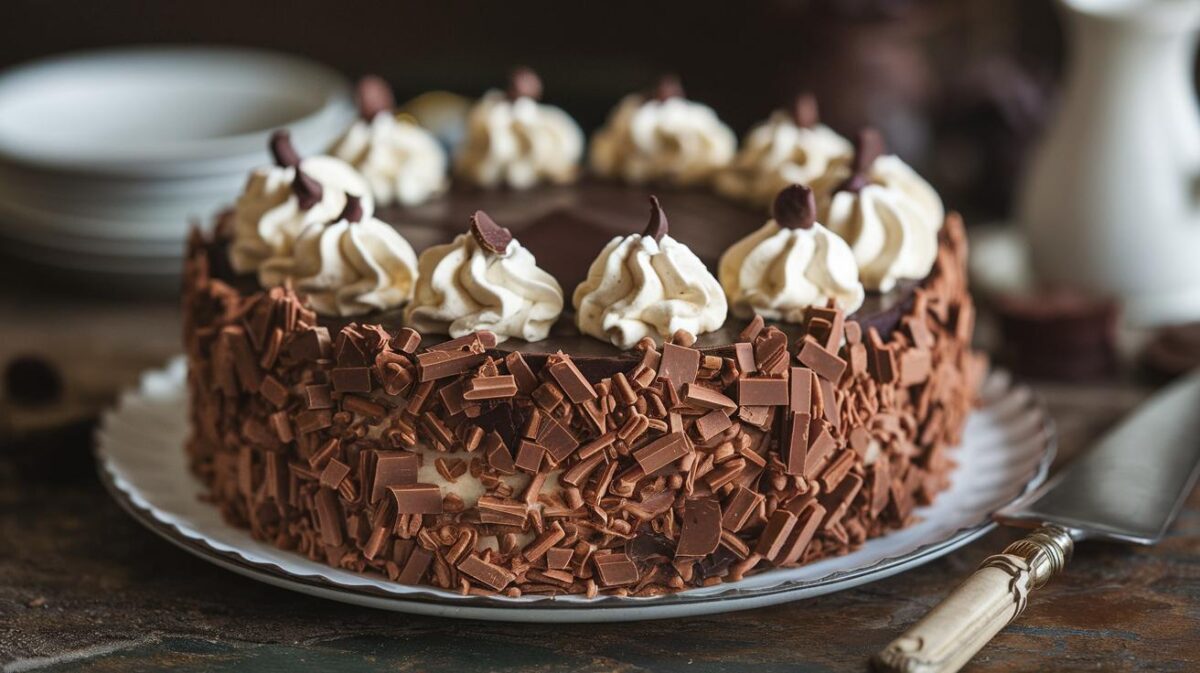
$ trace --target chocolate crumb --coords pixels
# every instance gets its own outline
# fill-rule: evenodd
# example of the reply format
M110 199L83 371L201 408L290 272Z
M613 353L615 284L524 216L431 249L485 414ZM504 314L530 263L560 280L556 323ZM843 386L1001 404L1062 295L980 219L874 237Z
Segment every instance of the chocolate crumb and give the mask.
M269 149L276 166L281 168L298 167L301 161L300 156L292 144L289 131L281 129L275 131L271 136L269 143Z
M661 242L662 238L668 234L668 221L657 197L652 195L649 198L651 208L649 222L646 228L643 232L643 236L649 237L653 238L656 242Z
M366 75L358 83L356 91L356 102L361 118L366 121L371 121L377 114L391 111L395 106L394 96L390 86L381 77L374 75Z
M781 227L791 229L810 229L815 225L817 209L813 192L809 187L795 184L781 190L774 201L772 209L773 216L777 224Z
M530 98L536 101L541 99L543 92L543 85L541 79L532 68L522 66L514 69L510 74L509 85L506 93L509 99L514 101L520 98Z
M480 210L475 212L471 219L470 231L478 244L484 249L494 254L504 255L513 239L511 232L506 228L501 227L489 216L484 211Z
M817 100L814 94L810 92L802 92L793 99L790 110L793 122L798 126L802 128L811 128L816 126L819 122L819 110Z

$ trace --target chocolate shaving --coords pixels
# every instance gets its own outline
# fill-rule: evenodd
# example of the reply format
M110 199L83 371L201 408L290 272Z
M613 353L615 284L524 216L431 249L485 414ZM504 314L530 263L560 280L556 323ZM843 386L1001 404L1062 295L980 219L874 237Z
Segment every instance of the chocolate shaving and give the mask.
M489 216L480 209L474 213L471 218L470 231L479 246L490 253L504 255L513 239L511 232L506 228L501 227Z
M506 93L508 99L514 101L520 98L530 98L536 101L541 99L543 92L543 85L539 76L531 68L522 66L514 69L510 74L508 87Z
M803 185L795 184L785 188L779 192L773 203L772 210L773 218L780 227L791 229L811 229L816 221L817 208L814 195L811 189Z
M789 381L781 378L747 378L743 377L738 379L737 384L738 404L756 406L783 406L789 404Z
M854 153L851 168L853 173L837 187L836 191L858 192L870 183L870 171L876 159L883 154L885 147L882 135L875 129L871 127L865 127L857 133L854 143Z
M360 79L357 85L355 99L361 118L368 122L374 119L380 113L390 112L395 106L395 100L391 88L384 79L375 75L368 75Z
M667 235L669 227L667 218L663 210L657 197L653 195L649 197L650 205L650 215L649 222L642 235L646 237L652 238L657 242L661 242L663 237Z
M811 128L816 126L819 122L819 110L817 100L814 94L810 92L802 92L793 98L790 108L791 116L794 123L801 128Z
M275 165L281 168L298 167L301 161L301 157L295 149L291 142L290 133L286 130L280 129L272 133L269 143L269 149Z

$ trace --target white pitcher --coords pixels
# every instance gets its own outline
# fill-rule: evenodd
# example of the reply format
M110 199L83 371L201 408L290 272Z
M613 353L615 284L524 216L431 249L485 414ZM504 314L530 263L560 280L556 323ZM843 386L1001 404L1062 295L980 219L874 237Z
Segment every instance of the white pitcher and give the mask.
M1043 141L1022 186L1019 214L1034 251L1034 263L1040 280L1080 287L1124 299L1127 318L1136 323L1164 323L1200 319L1200 109L1197 105L1193 75L1197 30L1200 25L1200 0L1063 0L1071 46L1065 87L1057 116Z

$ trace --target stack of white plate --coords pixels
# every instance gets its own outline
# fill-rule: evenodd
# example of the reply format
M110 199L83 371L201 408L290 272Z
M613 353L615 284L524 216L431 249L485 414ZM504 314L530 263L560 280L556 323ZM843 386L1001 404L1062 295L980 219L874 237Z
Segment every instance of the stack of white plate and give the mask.
M4 252L52 268L128 285L129 281L151 284L177 279L190 223L209 220L218 209L233 202L251 169L268 162L267 141L273 129L288 128L300 153L321 152L349 125L355 113L347 80L324 66L294 57L255 50L183 47L123 49L54 58L17 68L0 75L0 243Z

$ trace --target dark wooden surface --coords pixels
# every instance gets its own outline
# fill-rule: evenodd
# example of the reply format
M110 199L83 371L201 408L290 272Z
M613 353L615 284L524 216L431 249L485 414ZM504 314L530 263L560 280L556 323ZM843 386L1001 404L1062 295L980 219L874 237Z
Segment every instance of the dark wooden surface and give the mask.
M0 403L0 667L5 671L266 670L489 671L864 671L868 657L918 618L986 556L1000 550L1015 534L1000 530L954 554L910 572L846 592L768 609L683 620L632 624L535 626L446 620L375 611L307 597L248 580L185 554L135 523L108 496L96 478L90 452L89 414L144 367L159 363L176 349L176 312L170 305L96 303L52 306L0 297L0 362L20 352L44 353L64 367L69 403L35 414ZM1036 595L1026 615L1006 630L968 667L968 671L1200 671L1200 497L1195 494L1166 541L1151 550L1092 544L1082 546L1064 576ZM1150 392L1144 385L1115 384L1089 387L1039 386L1061 427L1063 460ZM74 322L83 309L89 320Z

